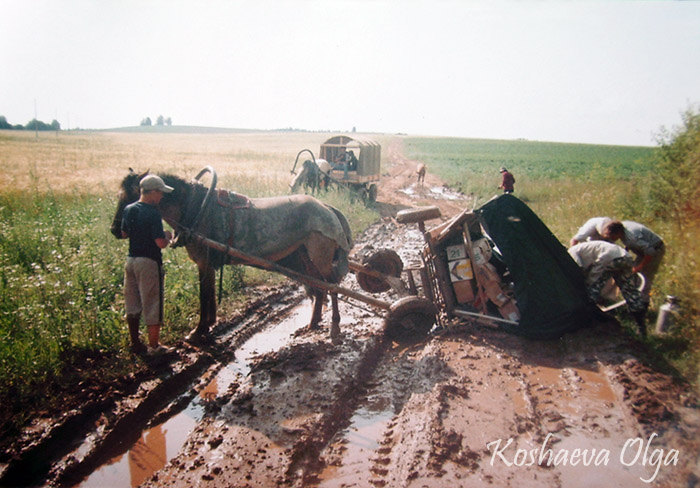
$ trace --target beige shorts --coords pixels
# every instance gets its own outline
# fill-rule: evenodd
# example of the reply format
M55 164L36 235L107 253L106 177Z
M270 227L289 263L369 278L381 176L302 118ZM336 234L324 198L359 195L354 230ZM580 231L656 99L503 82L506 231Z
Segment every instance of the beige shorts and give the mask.
M142 314L146 325L158 325L163 323L163 301L164 275L160 266L153 259L142 257L128 257L125 265L124 288L126 315L133 315Z

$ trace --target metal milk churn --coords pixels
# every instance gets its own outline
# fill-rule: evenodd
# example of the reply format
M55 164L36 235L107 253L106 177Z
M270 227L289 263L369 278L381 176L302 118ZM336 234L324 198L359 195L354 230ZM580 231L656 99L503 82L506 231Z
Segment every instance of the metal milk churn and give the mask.
M674 317L677 315L679 310L675 296L668 295L664 304L660 307L655 327L655 332L658 334L662 334L666 332L671 325Z

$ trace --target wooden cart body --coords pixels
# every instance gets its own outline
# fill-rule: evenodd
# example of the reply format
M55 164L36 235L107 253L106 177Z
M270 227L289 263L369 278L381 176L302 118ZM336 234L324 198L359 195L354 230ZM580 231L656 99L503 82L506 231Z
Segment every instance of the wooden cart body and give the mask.
M504 312L497 314L493 308L488 309L487 283L482 274L478 273L475 264L482 259L474 254L473 237L484 237L477 216L471 211L464 211L448 221L428 230L425 227L425 220L438 217L440 213L438 207L428 207L423 209L403 211L397 215L397 220L402 223L417 223L426 243L419 253L424 266L417 268L405 268L410 293L419 294L417 283L421 285L423 294L436 305L441 314L441 322L452 317L470 318L483 321L505 323L517 325L517 318ZM504 294L503 309L512 308L512 298Z

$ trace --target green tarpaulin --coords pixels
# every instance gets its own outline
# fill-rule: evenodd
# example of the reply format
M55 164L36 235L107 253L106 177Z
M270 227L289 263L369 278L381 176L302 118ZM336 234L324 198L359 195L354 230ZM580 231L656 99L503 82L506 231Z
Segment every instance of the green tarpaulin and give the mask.
M558 337L565 333L590 325L607 317L588 297L582 272L564 247L531 209L519 199L509 194L505 194L491 200L475 212L486 232L496 245L511 275L514 286L514 292L521 318L518 326L507 325L502 326L510 332L534 339L549 339Z

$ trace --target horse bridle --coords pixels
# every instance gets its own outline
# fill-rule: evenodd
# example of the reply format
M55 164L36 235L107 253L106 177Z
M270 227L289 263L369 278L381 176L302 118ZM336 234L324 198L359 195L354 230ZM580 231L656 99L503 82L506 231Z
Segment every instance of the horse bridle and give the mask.
M177 223L176 235L171 245L175 247L181 246L186 244L186 242L181 242L181 236L186 235L197 227L214 194L217 182L217 175L212 166L205 166L194 178L194 183L201 184L199 181L204 174L211 173L211 182L206 194L199 209L195 209L194 206L189 204L185 212L185 217L182 222ZM195 211L197 211L196 215L192 218ZM190 203L194 200L190 198Z

